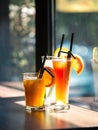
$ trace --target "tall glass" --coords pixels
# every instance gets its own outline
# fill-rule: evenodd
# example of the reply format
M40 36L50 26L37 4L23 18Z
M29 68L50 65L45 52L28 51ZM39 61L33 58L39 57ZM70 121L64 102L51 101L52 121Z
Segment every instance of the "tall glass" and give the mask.
M69 86L70 76L72 69L72 61L71 63L72 59L70 58L62 58L56 57L58 58L53 57L52 62L53 62L53 66L55 75L56 87L56 105L54 107L55 110L59 110L68 109L70 108L69 101Z
M31 72L27 73L23 73L23 82L25 93L25 97L26 109L31 110L43 110L44 108L44 101L45 87L44 81L40 78L37 77L37 73L34 73Z
M55 104L55 85L54 85L50 87L46 87L45 98L45 102L43 103L47 106ZM45 62L44 67L47 66L53 68L52 60L52 56L46 56L46 58ZM43 55L42 58L42 62L44 58L44 57Z
M92 55L93 59L92 57L92 63L91 61L92 65L93 74L94 88L94 101L98 102L98 47L94 47L93 50L93 55L92 53L93 57Z
M93 60L92 59L92 64L93 74L94 88L94 101L97 101L98 103L98 63L97 63Z

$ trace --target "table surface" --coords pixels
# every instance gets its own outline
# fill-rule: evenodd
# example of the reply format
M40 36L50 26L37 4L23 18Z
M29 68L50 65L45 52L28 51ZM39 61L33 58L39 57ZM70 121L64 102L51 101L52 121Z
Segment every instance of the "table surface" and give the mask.
M98 112L96 111L90 110L89 108L85 109L84 107L78 106L77 105L75 102L75 99L73 99L73 101L74 103L70 104L70 110L67 112L56 112L50 111L52 112L47 111L39 112L33 112L27 111L25 110L24 91L23 84L20 82L0 82L0 130L23 130L48 129L64 129L83 128L97 128L98 126ZM79 102L79 100L85 102L91 102L92 98L88 97L85 98L81 99L82 98L77 98Z

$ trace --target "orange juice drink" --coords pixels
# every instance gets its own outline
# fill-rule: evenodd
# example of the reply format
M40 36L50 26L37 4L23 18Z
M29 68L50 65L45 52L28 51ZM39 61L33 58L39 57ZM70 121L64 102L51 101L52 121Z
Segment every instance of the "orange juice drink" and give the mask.
M61 58L57 57L52 59L54 70L55 75L56 91L56 102L55 109L65 109L66 106L66 109L69 105L68 106L69 100L69 86L70 76L72 68L71 62L71 58Z
M41 79L43 78L38 78L35 73L24 73L23 76L23 81L25 92L26 107L26 109L38 110L42 108L43 108L44 100L45 89L44 80Z

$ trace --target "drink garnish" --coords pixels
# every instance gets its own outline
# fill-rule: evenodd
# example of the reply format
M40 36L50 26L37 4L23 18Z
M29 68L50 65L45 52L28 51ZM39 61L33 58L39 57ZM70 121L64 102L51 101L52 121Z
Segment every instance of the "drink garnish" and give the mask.
M47 66L46 67L45 65L43 74L42 78L44 81L46 87L52 87L54 85L55 81L54 71L51 67Z
M70 52L72 51L65 52L67 51L61 51L63 50L59 51L59 52L66 53L68 58L72 57L71 56L75 59L76 57Z
M75 58L76 59L72 58L72 67L76 72L79 76L80 75L84 69L84 62L81 56L80 56L76 54L74 54Z
M65 53L61 53L59 57L63 57L62 58L67 56L67 54L69 50L67 48L63 47L62 47L60 51L60 48L56 48L56 50L54 52L54 57L57 57L59 52L63 52Z
M52 71L52 74L49 68L45 67L44 70L46 70L54 79L54 73Z
M73 57L72 55L72 67L76 72L78 75L81 74L84 69L84 62L81 56L80 56L76 54L75 53ZM66 51L68 53L69 50L66 48L62 47L62 51L66 53L61 53L60 57L62 58L67 57ZM57 55L59 51L60 48L57 48L54 52L54 57L57 57ZM74 59L74 57L75 57L75 58Z
M47 67L45 66L44 68L44 66L46 59L46 55L45 55L40 69L39 70L38 74L38 78L42 78L44 81L46 87L49 87L53 85L55 81L55 78L53 69L51 67Z

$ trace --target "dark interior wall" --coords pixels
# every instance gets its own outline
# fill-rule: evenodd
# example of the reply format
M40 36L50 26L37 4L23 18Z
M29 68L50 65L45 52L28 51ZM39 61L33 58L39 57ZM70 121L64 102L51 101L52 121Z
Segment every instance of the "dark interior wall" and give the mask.
M6 69L9 63L9 60L8 60L10 56L10 49L9 34L9 16L8 18L9 12L8 6L9 4L9 0L0 0L0 79L2 82L5 78L7 81L7 75L6 77L7 73L5 76L5 72L6 74L8 70Z

